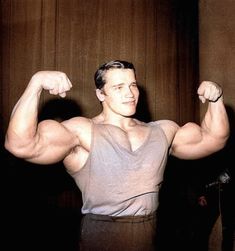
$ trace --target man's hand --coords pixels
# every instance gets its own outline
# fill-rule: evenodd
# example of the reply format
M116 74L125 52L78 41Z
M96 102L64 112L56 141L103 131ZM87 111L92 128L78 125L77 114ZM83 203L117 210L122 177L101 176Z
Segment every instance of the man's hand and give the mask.
M72 87L72 85L69 79L65 73L58 71L40 71L33 75L33 76L30 82L32 83L30 84L34 84L38 85L45 90L48 90L50 94L54 95L58 95L62 97L63 99L66 95L66 92L70 90Z
M213 82L209 81L203 81L199 87L197 92L199 96L199 98L202 102L203 103L207 102L205 101L207 100L211 102L215 102L221 97L223 92L222 93L222 88L217 84Z

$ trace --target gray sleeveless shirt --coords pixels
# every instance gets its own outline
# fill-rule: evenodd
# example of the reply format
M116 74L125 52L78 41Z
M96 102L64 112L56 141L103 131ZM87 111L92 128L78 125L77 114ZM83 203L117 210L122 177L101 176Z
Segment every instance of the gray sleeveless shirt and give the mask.
M149 132L148 136L140 147L134 151L129 150L120 145L113 136L112 126L101 124L93 124L91 148L89 156L83 168L79 172L69 173L74 179L81 191L83 200L82 213L84 214L88 213L117 216L147 215L157 210L158 204L158 197L159 187L163 179L163 175L167 159L168 151L168 145L166 137L162 129L158 126L157 122L150 122L145 125L149 127Z

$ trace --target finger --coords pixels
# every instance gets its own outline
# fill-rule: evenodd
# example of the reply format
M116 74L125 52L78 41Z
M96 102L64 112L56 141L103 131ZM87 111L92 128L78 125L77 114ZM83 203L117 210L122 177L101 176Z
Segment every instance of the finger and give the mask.
M63 98L67 97L66 96L66 92L62 92L64 93L59 93L59 96Z
M69 78L67 76L67 81L69 85L69 88L72 88L72 84Z
M205 104L206 100L204 97L205 96L199 95L199 98L203 104L204 102Z
M222 90L222 89L215 85L211 85L208 91L208 95L207 99L210 101L214 102L221 96Z
M68 90L72 88L72 83L71 82L65 73L62 73L64 74L60 74L62 75L60 76L64 84L65 83L66 83L65 86L68 86Z
M212 90L211 86L207 86L205 89L204 94L205 95L203 95L205 99L209 100L210 99L212 94Z
M54 89L50 89L49 92L51 95L57 95L58 93L58 91Z
M69 91L72 87L72 85L69 79L66 77L63 82L63 85L60 86L60 93L63 92Z
M206 83L206 81L203 81L200 85L197 91L198 95L203 96L204 94Z

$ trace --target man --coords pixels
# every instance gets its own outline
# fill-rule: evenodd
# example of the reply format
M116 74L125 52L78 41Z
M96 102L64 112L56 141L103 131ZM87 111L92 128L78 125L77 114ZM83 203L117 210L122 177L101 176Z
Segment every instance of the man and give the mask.
M60 123L52 120L37 122L39 100L42 91L47 90L51 94L65 97L72 85L65 73L54 71L45 71L37 72L31 79L26 89L13 110L6 136L5 147L13 154L18 157L34 163L43 164L51 164L62 160L67 171L74 179L82 193L83 199L82 212L85 216L82 221L80 250L154 250L156 211L158 207L158 194L166 163L168 154L171 154L179 158L190 159L202 158L223 148L229 136L229 128L227 114L223 103L222 90L218 84L208 81L202 82L198 90L198 94L203 103L208 100L208 108L201 126L194 123L188 123L182 127L169 120L163 120L146 123L139 121L133 117L136 111L139 94L136 78L135 68L132 63L116 60L104 64L95 72L96 95L102 105L102 112L94 118L75 117Z

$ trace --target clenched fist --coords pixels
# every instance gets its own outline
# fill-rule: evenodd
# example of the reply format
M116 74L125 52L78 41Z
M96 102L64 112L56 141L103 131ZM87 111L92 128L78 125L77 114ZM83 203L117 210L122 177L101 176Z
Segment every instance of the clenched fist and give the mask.
M34 85L35 84L39 87L43 88L44 90L48 90L50 94L54 95L58 95L64 98L66 96L66 92L70 90L72 87L72 85L69 79L65 73L58 71L40 71L33 75L33 76L30 82Z
M216 102L222 95L223 94L222 89L218 84L211 81L203 81L200 85L197 92L199 96L199 98L202 102L203 103L207 102L205 101L207 100L211 102Z

